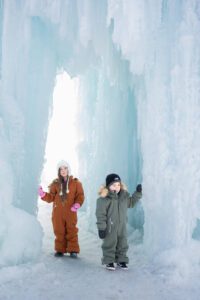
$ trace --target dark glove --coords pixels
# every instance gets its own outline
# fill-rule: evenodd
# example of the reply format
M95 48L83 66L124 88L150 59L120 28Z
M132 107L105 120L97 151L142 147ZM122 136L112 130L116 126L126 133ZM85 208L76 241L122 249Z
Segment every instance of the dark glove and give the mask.
M100 230L98 231L99 237L100 239L104 239L106 236L106 230Z
M140 193L142 192L142 185L140 184L138 184L136 188L136 191Z

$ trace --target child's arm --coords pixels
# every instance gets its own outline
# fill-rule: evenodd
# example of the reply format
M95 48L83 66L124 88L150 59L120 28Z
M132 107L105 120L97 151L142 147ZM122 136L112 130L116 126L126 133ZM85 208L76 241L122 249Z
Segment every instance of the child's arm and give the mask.
M96 210L96 214L97 222L96 222L98 230L106 230L107 222L107 211L106 206L105 199L99 198L97 200Z
M77 186L74 202L75 204L79 204L80 205L79 207L83 204L84 200L84 191L81 183L77 178L76 181Z
M128 208L130 208L134 207L135 204L141 199L142 195L142 187L140 183L138 186L137 184L136 190L128 199Z
M44 196L40 198L42 199L42 200L47 202L50 203L54 201L56 194L56 189L55 184L51 184L49 189L50 189L49 193L46 192Z

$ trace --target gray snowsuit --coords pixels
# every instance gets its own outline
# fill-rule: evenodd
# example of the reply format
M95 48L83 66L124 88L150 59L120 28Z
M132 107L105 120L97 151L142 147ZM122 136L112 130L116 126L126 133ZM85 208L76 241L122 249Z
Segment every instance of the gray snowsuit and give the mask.
M103 188L99 193L101 197L97 199L96 213L98 230L106 230L106 236L103 240L102 247L103 253L102 264L108 264L114 262L123 262L128 263L129 260L127 256L127 252L128 248L126 227L127 219L127 208L133 207L138 200L142 197L142 193L136 191L132 196L125 190L122 184L121 192L117 194L108 190L107 188Z

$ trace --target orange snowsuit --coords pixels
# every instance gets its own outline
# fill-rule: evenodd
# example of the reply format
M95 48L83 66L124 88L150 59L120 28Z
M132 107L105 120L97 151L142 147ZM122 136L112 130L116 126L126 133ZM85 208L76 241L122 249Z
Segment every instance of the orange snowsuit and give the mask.
M46 193L42 200L49 202L53 202L52 220L55 237L55 251L64 253L69 252L75 252L79 253L80 251L78 240L78 228L76 227L77 223L77 213L71 211L71 208L74 203L78 203L82 206L84 199L84 193L81 182L76 178L70 176L68 185L69 193L67 193L67 197L63 202L60 195L61 185L59 179L55 179L52 183L49 188L50 189L49 193Z

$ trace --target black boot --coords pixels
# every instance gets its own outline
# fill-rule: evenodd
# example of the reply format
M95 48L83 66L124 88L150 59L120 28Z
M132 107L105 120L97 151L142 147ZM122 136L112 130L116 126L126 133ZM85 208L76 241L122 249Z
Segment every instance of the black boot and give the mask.
M115 267L114 263L110 263L106 265L106 269L113 271L115 271Z
M128 267L126 263L124 262L119 262L121 263L117 263L117 266L124 270L128 270Z
M63 255L63 253L61 252L57 252L53 255L56 257L62 257Z
M70 255L71 258L77 258L77 253L75 252L71 252Z

